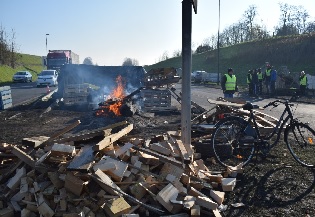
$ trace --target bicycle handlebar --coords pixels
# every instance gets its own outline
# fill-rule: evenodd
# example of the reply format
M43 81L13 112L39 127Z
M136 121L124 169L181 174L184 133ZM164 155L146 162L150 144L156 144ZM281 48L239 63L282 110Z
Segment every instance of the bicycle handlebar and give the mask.
M296 95L292 96L289 100L282 101L280 100L276 100L267 104L268 105L263 106L264 109L270 106L276 107L280 104L284 104L289 106L293 106L295 104L291 104L288 102L291 102L295 100L298 96L294 96Z

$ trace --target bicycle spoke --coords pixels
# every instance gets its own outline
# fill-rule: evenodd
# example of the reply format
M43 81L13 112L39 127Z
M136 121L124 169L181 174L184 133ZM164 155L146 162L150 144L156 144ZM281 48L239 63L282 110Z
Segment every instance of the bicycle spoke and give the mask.
M240 139L243 134L243 129L245 129L246 123L243 119L234 117L230 117L232 118L227 118L217 126L212 138L213 150L216 158L221 165L226 166L232 166L232 167L240 165L244 165L249 162L253 154L254 146L252 145L247 145L240 143Z
M315 137L315 132L309 126L302 123L296 123L292 125L294 126L290 126L287 132L285 140L290 151L295 160L304 166L310 167L314 167L315 165L315 145L314 141Z

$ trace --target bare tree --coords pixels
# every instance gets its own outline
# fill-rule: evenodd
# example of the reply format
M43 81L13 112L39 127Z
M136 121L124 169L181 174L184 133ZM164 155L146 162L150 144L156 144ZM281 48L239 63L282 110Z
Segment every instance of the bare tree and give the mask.
M243 15L245 19L245 23L247 26L247 31L248 39L251 40L253 39L253 32L252 32L253 30L254 20L257 14L257 7L254 5L250 5L248 9L245 11L244 15Z
M177 51L176 49L173 53L173 57L178 57L182 56L182 52L179 48Z
M138 66L139 64L138 60L129 58L125 58L122 64L122 66Z
M93 62L91 57L86 57L83 62L83 64L88 65L93 65Z

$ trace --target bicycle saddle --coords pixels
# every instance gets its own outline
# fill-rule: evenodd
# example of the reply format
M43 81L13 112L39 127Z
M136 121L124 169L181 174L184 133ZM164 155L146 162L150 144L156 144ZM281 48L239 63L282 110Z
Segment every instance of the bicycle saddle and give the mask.
M248 102L241 107L245 110L251 111L249 110L252 110L254 108L253 104L249 102Z

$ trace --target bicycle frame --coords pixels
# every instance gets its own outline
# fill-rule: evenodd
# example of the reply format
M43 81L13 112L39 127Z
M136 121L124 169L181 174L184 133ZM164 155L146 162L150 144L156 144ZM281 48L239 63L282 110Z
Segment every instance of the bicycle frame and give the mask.
M289 105L288 101L284 101L286 102L282 102L285 106L285 108L279 120L273 130L268 136L264 137L261 135L256 119L254 115L254 111L252 110L250 110L250 117L248 121L249 123L253 122L254 124L255 131L259 140L260 141L265 140L269 140L277 133L278 133L275 141L271 145L272 148L275 144L277 144L280 139L280 137L281 133L284 128L284 127L288 121L291 123L292 123L294 119L293 116L292 112L290 108L290 103ZM286 113L288 115L285 117Z

